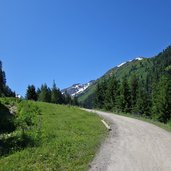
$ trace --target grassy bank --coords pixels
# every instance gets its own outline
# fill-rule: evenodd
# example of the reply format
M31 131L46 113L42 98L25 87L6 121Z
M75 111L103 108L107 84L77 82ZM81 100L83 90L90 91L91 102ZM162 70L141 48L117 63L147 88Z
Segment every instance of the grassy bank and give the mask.
M171 122L169 122L166 124L160 122L156 120L141 116L130 114L119 113L118 115L123 115L124 116L133 118L147 122L148 122L157 126L166 130L167 131L171 132Z
M74 107L57 105L44 103L35 103L40 109L42 114L41 117L41 142L39 146L32 147L28 147L19 151L15 151L9 155L0 157L0 170L38 170L53 170L68 171L87 170L89 162L93 159L96 151L104 137L105 137L106 131L100 120L98 116L86 112Z
M106 112L110 112L117 115L121 115L127 117L128 117L140 120L147 122L148 122L157 126L166 130L167 131L171 132L171 122L169 122L166 124L160 122L156 120L148 118L144 116L137 115L128 113L114 112L104 110L98 109L97 110L105 111Z

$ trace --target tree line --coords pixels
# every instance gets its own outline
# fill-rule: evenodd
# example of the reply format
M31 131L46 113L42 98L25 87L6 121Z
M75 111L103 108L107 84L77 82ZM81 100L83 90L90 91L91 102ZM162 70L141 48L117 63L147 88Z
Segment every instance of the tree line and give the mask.
M27 87L26 94L25 98L28 100L31 100L45 102L57 104L66 104L78 106L78 102L77 97L71 97L67 92L63 93L61 92L59 88L58 89L55 82L53 82L53 84L52 88L50 88L46 85L48 84L42 84L40 88L36 89L34 85L30 85Z
M108 79L104 79L97 83L94 101L94 107L96 108L105 109L111 111L129 113L144 116L149 118L153 118L161 122L166 123L171 120L171 47L169 47L161 53L159 55L152 59L153 63L152 69L148 73L145 79L141 77L136 76L136 74L132 75L129 81L126 76L119 80L114 76Z
M50 103L61 104L78 105L78 102L77 97L72 97L66 92L62 94L60 90L56 85L54 81L53 84L52 88L50 88L46 85L48 84L42 84L40 88L36 89L34 85L28 85L26 92L26 94L25 99L30 100L46 102ZM12 91L6 83L6 76L5 71L4 71L2 66L2 62L0 60L0 97L16 97L16 95L14 91Z

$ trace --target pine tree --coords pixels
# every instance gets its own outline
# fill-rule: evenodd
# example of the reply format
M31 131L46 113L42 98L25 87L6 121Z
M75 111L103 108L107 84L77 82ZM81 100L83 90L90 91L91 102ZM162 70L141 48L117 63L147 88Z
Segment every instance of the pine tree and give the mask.
M143 115L147 117L150 117L151 119L151 96L142 82L139 82L137 98L136 107L134 113L141 115Z
M127 81L126 77L124 77L121 84L120 89L119 105L120 108L122 112L127 112L125 113L131 112L131 97L130 88L128 83L128 79Z
M15 97L15 92L14 92L9 88L10 87L6 85L6 77L5 73L2 68L2 63L0 60L0 97L5 97L3 96L8 97Z
M65 104L73 105L72 104L72 99L70 95L66 92L65 93Z
M104 79L103 81L97 84L95 95L95 99L94 103L96 108L101 108L101 109L105 107L105 101L106 89L107 89L106 85L107 87L106 82Z
M114 76L112 77L114 78L111 78L107 85L106 93L105 94L105 108L108 110L114 109L116 106L115 107L116 103L116 99L118 95L118 82Z
M1 96L5 96L5 94L4 89L6 84L6 80L5 73L2 68L2 63L0 60L0 98Z
M153 104L153 110L154 108L153 112L155 112L155 116L157 116L157 118L160 122L167 123L171 118L171 76L169 75L165 75L160 79L159 88L158 86L159 93L158 91L158 96L156 96Z
M51 92L50 87L49 89L45 83L43 86L42 84L40 91L38 99L40 101L47 102L51 102Z
M75 106L79 106L78 98L75 96L72 101L73 101L73 105Z
M57 83L53 82L53 86L51 92L51 102L54 103L58 103L58 90L56 86L56 84Z
M136 75L134 75L131 77L130 86L131 100L131 111L134 112L136 107L138 92L138 77L137 79Z
M29 85L27 89L26 96L27 101L28 100L32 100L37 101L37 97L38 99L36 89L34 85Z

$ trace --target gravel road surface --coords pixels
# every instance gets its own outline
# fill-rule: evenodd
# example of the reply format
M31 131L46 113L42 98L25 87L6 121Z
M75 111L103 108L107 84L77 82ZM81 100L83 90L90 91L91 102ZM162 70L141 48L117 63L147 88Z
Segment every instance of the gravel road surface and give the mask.
M171 171L171 133L168 132L152 124L141 121L134 119L105 112L98 111L92 110L87 110L87 111L96 113L102 117L111 126L111 130L108 137L102 145L100 149L95 158L90 165L89 171Z

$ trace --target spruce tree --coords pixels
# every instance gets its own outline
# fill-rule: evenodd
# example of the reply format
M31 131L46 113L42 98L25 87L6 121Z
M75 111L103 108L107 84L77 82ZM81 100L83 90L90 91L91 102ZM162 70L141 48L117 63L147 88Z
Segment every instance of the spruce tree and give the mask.
M6 77L5 73L2 68L2 63L0 60L0 97L15 97L15 92L14 92L9 88L10 87L6 85Z
M167 123L171 118L171 76L169 75L165 75L161 77L159 85L159 89L158 96L156 96L156 98L153 105L153 109L156 109L152 111L155 112L155 117L157 114L157 119L162 122L165 123Z
M106 90L107 88L106 81L104 80L102 81L101 82L97 84L96 89L95 95L95 99L94 103L96 108L101 108L101 109L105 107L105 100Z
M107 85L107 87L105 95L105 107L108 111L109 110L116 108L116 101L118 94L118 82L114 76L109 80L109 81Z
M65 93L65 104L73 105L72 104L72 99L70 95L66 92Z
M136 107L134 113L141 115L143 115L147 117L150 117L151 119L151 96L142 82L139 82L137 98Z
M72 101L73 101L73 105L75 106L79 106L78 98L75 96Z
M29 85L27 89L26 96L27 101L28 100L32 100L37 101L37 97L38 99L36 89L34 85Z
M38 100L44 102L51 102L51 91L49 87L48 89L48 87L45 83L43 86L42 84L39 95Z
M127 78L125 77L124 77L121 84L120 89L120 95L119 102L119 106L122 112L127 112L125 113L131 112L131 96L130 89Z
M1 96L5 96L5 94L4 89L6 84L6 80L5 73L2 68L2 63L0 60L0 98Z
M56 86L56 84L57 83L53 82L53 86L51 92L51 102L54 103L58 103L58 90Z
M134 112L136 107L138 92L138 77L137 79L136 75L134 75L131 77L130 86L131 100L131 111Z

